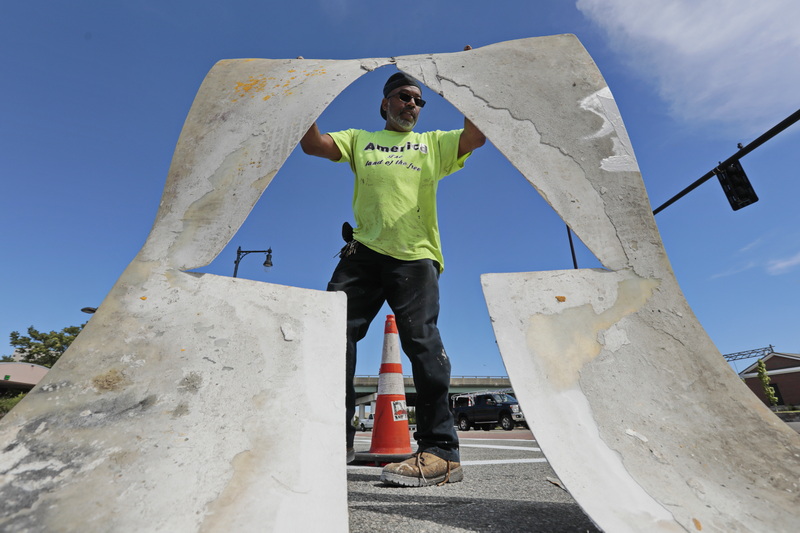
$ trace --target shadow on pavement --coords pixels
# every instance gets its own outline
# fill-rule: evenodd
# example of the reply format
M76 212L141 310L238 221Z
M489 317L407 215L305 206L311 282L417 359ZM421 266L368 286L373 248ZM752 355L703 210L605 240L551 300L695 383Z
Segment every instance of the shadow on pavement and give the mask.
M473 497L460 497L448 494L450 486L416 489L399 489L389 488L374 482L375 476L350 474L350 481L364 482L372 480L368 492L350 491L350 533L450 532L483 532L526 533L538 531L550 533L569 532L599 532L576 503L512 500L496 494L477 494ZM433 495L432 491L439 491L440 496Z

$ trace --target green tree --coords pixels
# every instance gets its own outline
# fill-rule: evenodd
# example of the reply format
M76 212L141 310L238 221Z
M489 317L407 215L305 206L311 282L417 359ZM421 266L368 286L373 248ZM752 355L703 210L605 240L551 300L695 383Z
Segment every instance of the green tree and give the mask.
M84 327L85 323L79 326L72 326L66 327L60 331L40 332L32 326L27 329L28 336L22 336L18 331L12 331L10 335L10 343L21 355L22 361L41 365L50 368L63 354Z
M767 372L765 364L763 360L759 360L757 367L757 371L759 379L761 382L766 396L771 406L777 405L778 401L774 388L770 386L771 380Z
M9 392L9 394L5 396L0 397L0 419L6 414L14 407L25 397L26 393L13 392Z

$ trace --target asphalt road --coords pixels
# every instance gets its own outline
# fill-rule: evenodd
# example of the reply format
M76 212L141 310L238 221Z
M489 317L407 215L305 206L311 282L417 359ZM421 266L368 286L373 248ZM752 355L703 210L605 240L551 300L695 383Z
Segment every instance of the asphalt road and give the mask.
M380 467L349 465L348 470L348 490L351 533L441 533L485 532L522 533L595 532L599 531L567 492L559 486L556 476L544 458L530 431L520 429L507 432L498 429L489 432L479 431L459 432L462 460L465 476L463 482L423 488L397 488L384 485L379 481ZM357 433L355 447L358 452L368 452L372 432Z

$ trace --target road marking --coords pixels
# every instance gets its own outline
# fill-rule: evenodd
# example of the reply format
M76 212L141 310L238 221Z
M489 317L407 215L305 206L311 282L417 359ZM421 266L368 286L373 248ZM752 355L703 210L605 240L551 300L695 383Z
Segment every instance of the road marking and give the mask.
M461 465L471 466L490 465L510 464L533 463L543 463L548 461L544 458L536 458L532 459L519 459L497 460L486 460L464 461L461 462Z
M493 465L516 464L521 464L544 463L548 461L544 458L534 458L532 459L483 460L465 461L460 462L462 466L478 466ZM346 470L378 471L384 468L380 466L358 465L348 465Z
M536 447L516 446L493 445L473 444L466 444L460 443L460 448L482 448L504 450L523 450L540 452L542 450Z
M379 466L357 465L348 465L346 470L357 470L376 471L374 470L382 471L383 467Z
M537 447L521 446L495 445L496 444L473 444L463 442L467 440L482 442L486 442L486 439L461 439L460 444L460 448L479 448L503 450L521 450L537 452L541 452L541 449ZM534 441L523 441L512 439L497 440L501 442L536 442ZM360 443L365 442L371 442L371 439L361 438L356 437L355 441Z
M459 436L459 440L463 442L464 441L477 441L484 442L488 441L493 442L536 442L536 439L508 439L486 438L467 438Z

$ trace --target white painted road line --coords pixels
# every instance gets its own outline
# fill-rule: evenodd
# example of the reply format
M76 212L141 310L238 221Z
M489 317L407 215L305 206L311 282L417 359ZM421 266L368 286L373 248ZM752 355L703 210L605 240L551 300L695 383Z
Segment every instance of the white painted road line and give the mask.
M372 471L382 471L383 467L379 466L357 465L347 465L347 470Z
M498 445L490 444L473 444L465 443L464 440L460 440L460 448L481 448L486 449L509 450L520 450L537 452L541 452L541 449L537 447L521 446ZM370 439L360 439L358 438L354 441L359 443L370 442ZM485 442L480 439L471 439L474 441ZM508 440L507 442L521 442L517 440ZM532 442L531 440L526 442Z
M488 449L509 450L523 450L539 452L542 450L536 447L518 446L489 445L481 444L464 444L463 442L459 444L461 448L484 448Z
M492 465L515 464L520 464L543 463L547 462L545 458L535 458L531 459L483 460L464 461L460 462L462 466L477 466ZM346 470L375 471L380 471L384 468L379 466L357 465L348 465Z
M459 437L459 441L462 442L466 441L487 442L536 442L536 440L531 438L532 439L508 439L486 438L469 438Z
M510 464L533 463L543 463L548 461L544 458L536 458L532 459L519 459L497 460L486 460L464 461L461 462L461 465L469 466L492 465Z

